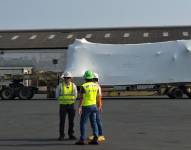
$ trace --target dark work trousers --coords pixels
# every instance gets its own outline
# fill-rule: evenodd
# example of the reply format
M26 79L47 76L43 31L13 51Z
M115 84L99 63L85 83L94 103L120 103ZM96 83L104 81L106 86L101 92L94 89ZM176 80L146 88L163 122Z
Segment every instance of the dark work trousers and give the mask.
M74 134L74 125L75 109L74 104L66 105L60 104L60 109L59 114L60 118L59 129L59 133L61 137L64 137L65 135L64 131L65 125L66 116L68 113L68 122L69 124L68 135L71 136Z

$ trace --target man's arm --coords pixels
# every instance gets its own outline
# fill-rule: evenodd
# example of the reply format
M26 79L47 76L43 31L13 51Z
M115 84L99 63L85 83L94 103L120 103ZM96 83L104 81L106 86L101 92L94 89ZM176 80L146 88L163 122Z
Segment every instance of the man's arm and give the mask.
M77 87L73 82L74 94L75 98L77 98L78 90L77 92Z
M62 85L59 84L56 89L56 98L57 100L60 95L60 86Z
M83 95L85 92L84 88L81 86L80 91L80 93L79 98L80 98L79 102L78 111L81 116L82 111L82 107L83 99Z
M98 110L101 111L102 111L102 104L103 106L102 101L102 97L101 88L98 84L98 91L97 96L98 94L97 98Z

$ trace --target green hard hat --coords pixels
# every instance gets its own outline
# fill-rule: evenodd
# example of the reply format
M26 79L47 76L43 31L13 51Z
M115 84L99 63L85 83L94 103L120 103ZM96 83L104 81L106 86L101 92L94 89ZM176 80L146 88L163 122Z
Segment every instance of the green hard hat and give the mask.
M94 77L94 73L92 71L89 70L85 71L83 78L84 77L86 79L93 79Z

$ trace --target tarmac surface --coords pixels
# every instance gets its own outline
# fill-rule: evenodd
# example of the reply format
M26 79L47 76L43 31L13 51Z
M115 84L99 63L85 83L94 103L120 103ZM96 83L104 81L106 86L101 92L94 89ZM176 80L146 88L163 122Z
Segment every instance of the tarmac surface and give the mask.
M191 150L191 100L189 99L174 100L166 99L133 99L129 98L127 99L108 99L104 100L104 109L102 115L104 131L107 141L98 145L88 145L80 146L74 145L75 141L71 141L67 140L63 141L58 141L58 103L54 100L30 100L25 101L17 100L4 101L0 100L0 150L53 150L64 150L93 150L97 149L102 150L177 150ZM79 137L79 115L76 113L75 128L77 137ZM90 126L88 125L87 135L91 134Z

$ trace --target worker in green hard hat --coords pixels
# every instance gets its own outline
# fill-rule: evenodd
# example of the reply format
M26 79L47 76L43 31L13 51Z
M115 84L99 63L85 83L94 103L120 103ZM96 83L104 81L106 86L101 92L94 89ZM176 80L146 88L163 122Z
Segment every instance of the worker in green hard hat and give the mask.
M93 134L94 138L87 143L96 145L99 144L98 141L98 127L96 121L96 115L97 111L102 109L102 106L100 105L97 106L97 101L99 101L99 87L97 83L93 82L94 74L92 71L88 70L84 73L85 84L82 84L80 94L80 100L78 109L80 116L81 114L80 121L80 133L81 135L79 141L75 142L77 143L75 144L82 145L86 144L85 139L86 139L85 134L85 126L88 120L88 118L90 118L91 126L92 126ZM98 103L99 105L99 102Z

